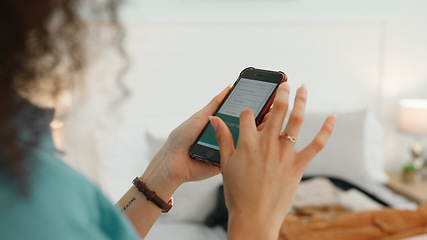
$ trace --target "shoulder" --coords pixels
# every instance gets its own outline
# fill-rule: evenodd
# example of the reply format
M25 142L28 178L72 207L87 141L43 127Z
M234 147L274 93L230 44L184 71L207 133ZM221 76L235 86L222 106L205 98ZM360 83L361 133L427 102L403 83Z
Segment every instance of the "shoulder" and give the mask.
M0 196L0 206L2 213L0 217L0 225L12 227L7 231L12 239L24 239L34 234L38 234L36 238L45 239L64 239L64 235L71 239L121 239L110 236L118 231L123 239L136 239L136 235L128 222L102 193L99 189L81 174L54 157L55 148L46 146L35 154L32 174L30 184L30 195L26 198L18 197L12 190L7 192L7 196ZM8 183L0 181L0 187Z

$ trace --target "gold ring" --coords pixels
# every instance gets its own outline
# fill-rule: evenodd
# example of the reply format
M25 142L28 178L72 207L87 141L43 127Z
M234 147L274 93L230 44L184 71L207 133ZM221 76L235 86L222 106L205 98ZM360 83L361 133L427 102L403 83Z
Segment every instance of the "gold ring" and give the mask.
M299 138L291 136L284 132L279 136L281 136L285 138L290 141L290 142L295 143L299 140L297 139Z

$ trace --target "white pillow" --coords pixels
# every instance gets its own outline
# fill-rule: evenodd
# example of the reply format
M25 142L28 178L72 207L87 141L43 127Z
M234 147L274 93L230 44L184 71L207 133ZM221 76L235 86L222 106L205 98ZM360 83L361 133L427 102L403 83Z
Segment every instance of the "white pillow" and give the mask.
M305 175L310 176L322 175L336 177L346 180L368 191L374 192L373 184L385 183L388 179L384 169L384 161L383 130L381 126L367 110L354 111L356 112L339 113L335 125L334 131L325 148L314 158L305 171ZM299 135L299 141L296 145L297 151L311 142L319 130L327 116L326 114L319 114L307 113Z

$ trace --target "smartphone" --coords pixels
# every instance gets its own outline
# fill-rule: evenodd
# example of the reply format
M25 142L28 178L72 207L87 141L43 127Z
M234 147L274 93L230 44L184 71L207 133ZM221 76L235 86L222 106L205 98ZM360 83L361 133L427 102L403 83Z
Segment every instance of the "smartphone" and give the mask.
M239 119L240 113L244 108L248 107L252 109L255 115L255 119L257 127L261 123L263 118L271 106L278 86L283 82L287 81L287 75L280 71L274 71L258 69L250 67L243 70L240 74L237 80L214 114L225 122L229 128L236 147L239 134ZM216 138L216 134L211 124L208 123L190 148L189 153L192 158L213 164L220 167L220 160L219 147Z

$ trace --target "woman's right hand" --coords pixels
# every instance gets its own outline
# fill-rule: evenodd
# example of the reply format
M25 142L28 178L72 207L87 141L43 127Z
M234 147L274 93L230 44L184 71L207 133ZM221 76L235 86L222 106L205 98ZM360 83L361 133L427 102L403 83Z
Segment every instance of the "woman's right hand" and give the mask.
M229 239L277 239L282 222L291 206L299 183L306 167L310 161L325 145L332 132L336 117L330 116L326 119L320 131L312 142L300 152L295 151L293 142L285 135L281 135L280 131L288 109L289 85L285 82L278 89L271 112L265 124L262 128L257 129L253 112L248 108L243 110L240 115L240 130L238 142L235 149L231 134L225 123L219 117L214 117L210 120L216 132L221 155L221 171L223 175L226 204L229 212L229 226L228 233ZM303 121L307 95L306 87L300 87L297 91L294 106L284 133L292 137L297 136Z

